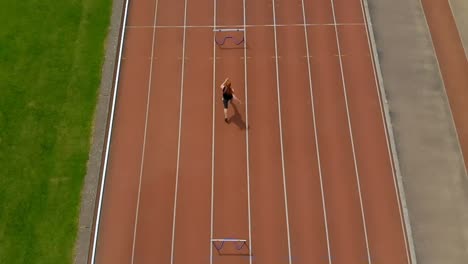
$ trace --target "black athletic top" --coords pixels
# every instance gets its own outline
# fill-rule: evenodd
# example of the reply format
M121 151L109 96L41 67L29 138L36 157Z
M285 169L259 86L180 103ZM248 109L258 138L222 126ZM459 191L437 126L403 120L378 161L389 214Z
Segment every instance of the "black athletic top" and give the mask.
M227 93L226 90L227 90L225 85L223 88L223 99L226 100L231 100L233 97L232 93Z

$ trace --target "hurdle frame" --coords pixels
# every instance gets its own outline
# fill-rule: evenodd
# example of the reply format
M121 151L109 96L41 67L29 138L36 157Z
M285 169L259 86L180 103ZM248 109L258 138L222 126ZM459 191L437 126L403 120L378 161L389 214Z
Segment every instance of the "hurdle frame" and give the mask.
M213 32L243 32L246 31L242 28L215 28L214 27Z
M234 40L234 44L237 46L242 45L240 44L244 43L244 48L246 47L245 44L245 29L243 28L216 28L216 26L213 30L214 34L218 33L219 32L243 32L242 38L239 40L235 40L237 39L233 36L225 36L222 41L218 41L215 34L215 40L215 41L218 46L223 46L228 38Z
M236 250L240 250L245 246L247 246L247 248L250 252L250 249L246 239L225 238L224 238L220 239L211 239L211 242L218 252L218 254L221 254L221 250L223 247L225 242L233 242L241 244L241 246L240 247L236 245ZM217 243L217 241L219 243L220 241L221 245L219 248L216 244Z

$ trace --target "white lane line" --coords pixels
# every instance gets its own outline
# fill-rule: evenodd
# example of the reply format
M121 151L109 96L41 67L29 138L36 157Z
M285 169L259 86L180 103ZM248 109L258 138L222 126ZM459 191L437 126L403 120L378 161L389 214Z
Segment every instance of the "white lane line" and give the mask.
M275 55L276 77L277 89L278 113L279 127L280 134L282 169L283 185L284 197L285 213L287 233L288 249L288 254L289 264L292 264L291 247L290 236L289 217L288 208L287 189L286 180L285 165L284 158L283 135L282 129L281 108L280 92L279 73L279 67L277 41L276 16L275 1L276 0L272 0L272 7L274 27L273 26L274 31Z
M212 99L212 147L211 151L212 157L211 182L211 197L210 220L210 240L209 244L210 248L210 264L214 263L213 262L213 247L212 243L214 226L214 177L215 169L214 167L215 163L214 158L215 160L215 108L216 74L216 35L213 31L213 73L212 71L213 76L213 80L212 84L213 86ZM215 30L216 28L216 15L217 7L216 5L217 1L213 0L214 7L213 10L213 24Z
M333 26L337 25L339 26L343 25L350 26L362 26L365 24L363 23L308 23L293 23L289 24L258 24L242 25L238 24L230 25L217 25L216 28L239 28L262 27L293 27L314 26ZM151 25L143 26L132 26L130 25L126 28L150 28L154 27L161 28L184 28L185 25L165 25L149 26ZM185 27L190 28L215 28L211 25L186 25Z
M118 92L119 84L119 80L123 50L127 19L128 12L129 0L126 0L122 26L121 31L120 45L115 79L114 92L112 100L112 106L107 137L105 155L101 180L100 187L99 197L96 217L92 249L91 256L91 264L95 264L96 260L97 241L98 239L99 229L102 207L103 198L105 183L107 175L107 168L108 164L113 125L116 106L116 100Z
M363 205L362 198L362 194L360 184L359 174L358 169L356 157L355 148L353 137L351 121L349 110L345 80L341 52L340 43L338 33L338 29L335 24L335 32L338 51L339 56L340 68L342 80L343 89L345 102L347 114L348 126L350 135L350 139L352 148L353 156L355 171L360 203L362 220L363 222L363 228L365 239L367 254L368 259L368 263L372 263L371 258L368 239L366 223ZM330 0L332 9L333 18L336 25L336 18L334 6L334 0Z
M181 141L182 125L183 103L184 83L185 75L184 77L185 69L185 61L186 39L186 28L185 26L183 32L182 55L181 75L180 92L180 104L179 111L178 146L177 153L176 172L175 191L174 195L173 218L172 231L171 254L171 264L175 263L174 262L174 249L175 243L176 221L177 205L178 191L178 187L180 166L180 149ZM185 0L184 9L184 25L186 25L187 15L187 0Z
M399 195L398 191L403 192L402 185L399 190L397 183L397 177L395 173L397 164L393 163L396 159L396 149L390 146L395 143L388 142L393 140L393 135L389 135L390 131L390 118L386 103L387 99L383 100L386 96L383 87L383 81L381 75L376 72L380 70L380 65L376 48L371 24L370 23L370 18L367 4L367 0L361 0L360 3L363 16L366 26L365 26L369 50L371 54L371 60L373 68L373 73L380 107L383 127L385 135L389 159L392 169L392 173L396 198L399 210L401 226L405 242L405 247L408 263L415 263L415 257L414 250L411 250L412 244L408 245L409 235L408 237L407 232L411 232L409 225L409 218L404 217L402 203L405 203L404 195ZM405 231L405 224L407 224L408 229ZM414 262L411 261L414 255ZM392 158L394 154L395 158Z
M329 263L332 263L332 260L330 247L328 226L326 206L324 193L322 172L321 165L318 136L314 104L313 87L311 72L310 55L308 37L308 32L307 27L304 23L304 30L307 59L308 73L309 86L311 101L311 109L313 118L314 134L315 139L317 160L321 192L322 204L324 216L325 232L327 244L328 260ZM304 0L302 0L302 8L303 20L305 24L306 18L305 5Z
M243 10L244 36L244 85L245 93L244 91L245 97L245 112L246 126L245 130L246 136L246 155L247 181L248 215L248 244L250 252L249 257L249 263L252 264L253 260L251 236L251 206L250 183L250 166L249 159L250 161L249 148L250 150L249 143L249 130L248 107L248 82L247 49L247 44L246 21L246 0L243 0Z
M154 54L155 38L156 28L153 28L152 37L151 59L148 84L147 100L145 118L144 136L143 140L142 153L140 168L138 192L136 210L135 217L134 232L133 237L132 250L131 263L133 264L135 255L136 241L138 222L139 210L140 206L141 190L144 165L146 145L147 132L149 111L150 105L150 101L152 81L152 73L154 58ZM155 5L154 14L154 19L153 24L156 25L157 17L158 4L158 0L157 0Z

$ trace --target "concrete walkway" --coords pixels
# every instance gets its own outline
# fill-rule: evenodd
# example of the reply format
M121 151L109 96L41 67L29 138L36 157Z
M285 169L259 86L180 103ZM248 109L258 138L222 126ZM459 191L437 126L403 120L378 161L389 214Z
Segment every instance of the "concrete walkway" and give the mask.
M385 88L387 96L396 144L412 230L417 260L418 264L468 264L468 177L465 172L463 161L459 148L451 113L425 17L419 0L368 0ZM468 26L467 10L468 2L464 0L452 0L452 6L455 12L466 45L468 42L467 30Z

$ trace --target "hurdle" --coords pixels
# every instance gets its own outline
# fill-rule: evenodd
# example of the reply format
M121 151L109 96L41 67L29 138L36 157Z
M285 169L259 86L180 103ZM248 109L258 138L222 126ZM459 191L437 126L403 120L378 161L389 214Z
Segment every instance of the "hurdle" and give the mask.
M223 46L228 39L232 40L235 45L237 46L243 43L244 43L244 29L240 28L216 28L212 31L216 33L233 32L241 32L243 33L241 38L236 38L235 36L229 35L223 37L222 40L218 40L215 35L215 41L218 46Z
M249 251L248 247L247 240L243 239L221 238L223 239L211 239L211 242L218 252L219 253L221 253L221 251L223 248L225 244L225 243L232 244L235 248L238 251L242 250L245 246Z

